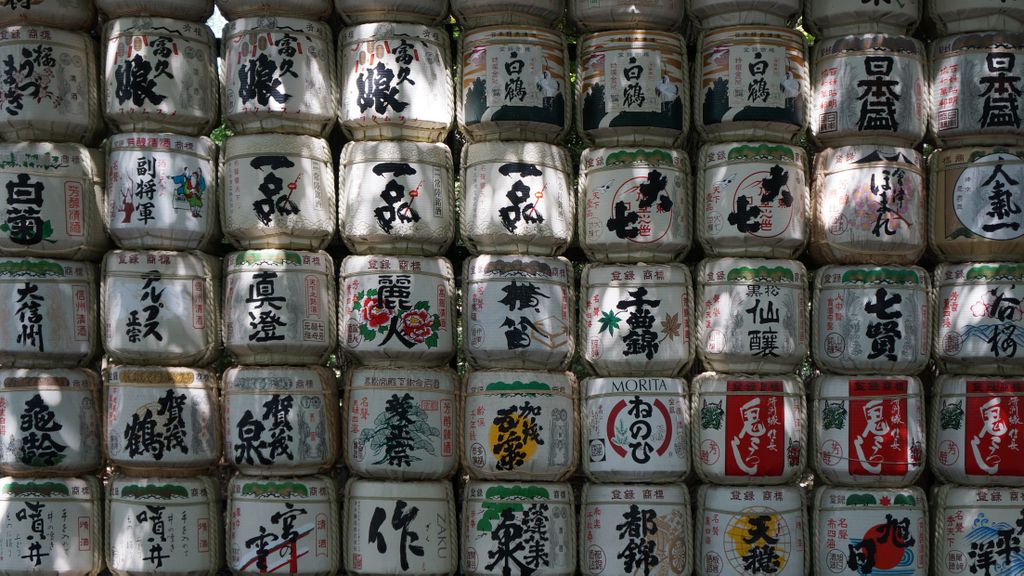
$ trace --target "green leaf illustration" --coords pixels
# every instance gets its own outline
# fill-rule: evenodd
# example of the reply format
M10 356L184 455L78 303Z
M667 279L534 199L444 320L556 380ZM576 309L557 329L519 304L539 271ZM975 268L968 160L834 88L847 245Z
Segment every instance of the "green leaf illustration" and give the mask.
M609 310L609 311L602 312L602 315L599 320L601 327L598 334L608 331L610 335L614 336L615 329L619 329L619 325L621 321L614 312Z

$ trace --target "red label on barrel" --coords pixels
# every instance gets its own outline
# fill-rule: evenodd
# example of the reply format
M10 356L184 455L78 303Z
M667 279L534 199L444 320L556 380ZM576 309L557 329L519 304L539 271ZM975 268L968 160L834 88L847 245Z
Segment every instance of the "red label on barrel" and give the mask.
M1024 476L1024 451L1024 423L1021 418L1021 404L1024 397L1024 381L967 381L967 393L980 395L968 396L966 406L966 427L965 431L966 473L973 476L988 476L993 475ZM993 394L1014 394L1009 396Z
M900 380L850 380L850 414L849 443L851 454L849 461L849 473L855 476L897 476L906 474L908 470L907 400L905 396L896 398L885 398L886 395L906 395L908 382Z
M784 453L785 439L785 403L783 397L771 395L783 392L783 383L779 381L729 381L726 389L733 393L727 397L726 435L727 439L725 473L731 476L777 476L783 474L785 463ZM752 394L740 394L747 391Z

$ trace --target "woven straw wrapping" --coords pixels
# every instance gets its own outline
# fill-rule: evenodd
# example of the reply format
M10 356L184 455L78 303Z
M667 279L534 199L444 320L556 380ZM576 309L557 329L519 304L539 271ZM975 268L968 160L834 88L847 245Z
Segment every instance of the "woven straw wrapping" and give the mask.
M704 29L712 29L731 26L748 25L786 26L789 22L794 22L801 12L802 0L689 0L691 17Z
M927 11L939 34L948 34L994 30L1009 31L1018 31L1024 28L1024 6L999 0L975 0L968 2L957 0L927 0Z
M380 0L373 2L367 2L363 0L334 0L335 9L345 23L349 25L364 24L385 21L410 23L434 26L441 25L449 18L449 4L448 0L417 1L413 0Z
M92 27L95 21L96 13L92 0L33 0L29 2L7 1L0 15L0 27L26 25L44 26L72 30L86 30Z
M240 18L275 16L282 16L320 20L326 19L332 12L331 0L216 0L216 4L225 19L232 20Z
M967 565L974 560L968 556L971 551L983 550L998 546L999 533L1009 528L1013 534L1021 514L1024 491L1018 486L984 487L968 487L945 484L934 486L930 495L931 513L933 576L953 576L966 572L958 567ZM1005 574L1014 574L1021 561L1021 552L1011 546L1012 564ZM994 555L996 567L1007 566L1003 559L1011 556Z
M95 0L96 7L109 18L132 16L151 16L175 18L196 22L206 21L213 14L214 0L175 0L171 2L155 2L151 0Z
M496 25L527 25L545 28L555 28L561 20L565 7L565 0L517 0L513 1L493 0L451 0L451 11L458 22L467 29Z
M804 0L804 26L814 35L820 38L863 33L881 33L908 34L913 32L921 19L923 5L925 0L906 0L894 3L885 2L875 3L870 1L856 3L843 0Z
M655 30L674 31L680 28L684 20L686 0L669 0L662 2L624 3L613 0L566 0L569 20L580 32L594 32L608 30Z

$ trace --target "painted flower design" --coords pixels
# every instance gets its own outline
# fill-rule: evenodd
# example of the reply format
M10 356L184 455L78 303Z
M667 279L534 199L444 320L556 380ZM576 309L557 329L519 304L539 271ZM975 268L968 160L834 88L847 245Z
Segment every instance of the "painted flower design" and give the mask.
M368 296L363 298L361 309L362 319L371 329L376 329L387 324L390 320L391 316L391 312L386 308L382 306L378 297L374 296Z
M429 314L426 310L411 310L402 314L401 321L401 329L404 336L408 339L418 344L423 342L432 335L432 320Z

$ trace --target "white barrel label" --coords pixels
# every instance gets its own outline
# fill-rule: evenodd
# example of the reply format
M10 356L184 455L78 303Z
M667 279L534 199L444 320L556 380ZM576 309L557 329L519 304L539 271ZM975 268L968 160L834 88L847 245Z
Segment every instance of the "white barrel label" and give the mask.
M1024 490L1014 487L975 488L944 485L938 491L934 499L935 511L935 574L942 576L970 575L1013 576L1020 573L1020 569L1024 564L1024 549L1020 546L1024 541Z
M962 169L953 186L951 202L956 219L972 234L988 240L1004 241L1016 239L1024 235L1024 212L1021 208L1024 204L1024 159L1010 152L994 152L976 157L972 155L970 162ZM936 201L945 202L945 197Z
M0 540L0 572L7 574L58 574L72 572L79 574L97 574L102 566L98 550L102 545L101 528L103 521L98 482L92 477L84 479L30 479L22 480L7 478L0 484L0 523L4 528L4 538Z
M938 328L936 336L937 360L955 365L963 370L975 372L991 365L1001 373L1019 371L1024 355L1018 360L1018 348L1024 344L1024 314L1020 305L1024 290L1017 283L1024 285L1024 266L1009 264L939 265L935 272L936 282L939 286L936 310Z

